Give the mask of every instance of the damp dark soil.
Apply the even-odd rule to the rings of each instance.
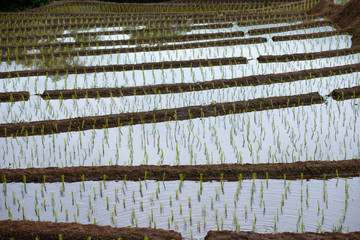
[[[115,88],[76,89],[60,90],[45,90],[40,96],[45,99],[61,99],[84,98],[115,97],[138,95],[161,94],[176,93],[214,89],[245,86],[253,86],[289,82],[309,79],[319,77],[324,77],[338,75],[360,71],[360,64],[355,64],[353,65],[349,65],[336,67],[316,69],[284,73],[278,74],[258,75],[240,78],[226,79],[222,79],[202,82],[152,85],[131,87]]]
[[[0,239],[5,240],[12,239],[16,240],[29,239],[35,240],[37,236],[40,240],[58,240],[61,233],[63,239],[82,240],[91,238],[91,240],[111,240],[120,238],[123,240],[144,240],[145,236],[152,240],[168,240],[172,239],[177,240],[181,240],[182,238],[181,234],[172,230],[168,230],[149,228],[142,228],[126,227],[118,228],[107,226],[101,226],[90,224],[66,223],[57,223],[41,221],[16,221],[4,220],[0,222]]]
[[[316,21],[314,22],[306,23],[294,25],[277,27],[267,28],[255,29],[248,31],[249,35],[257,35],[273,33],[284,32],[288,31],[299,30],[309,28],[319,27],[324,26],[328,26],[334,24],[330,21]]]
[[[162,37],[148,38],[141,38],[124,40],[104,41],[88,41],[66,42],[47,43],[28,45],[30,44],[25,45],[13,46],[4,46],[0,47],[0,48],[5,54],[9,55],[9,54],[5,52],[10,52],[10,55],[15,55],[20,53],[21,54],[25,54],[26,52],[23,53],[24,48],[29,49],[57,49],[61,50],[63,49],[84,48],[89,47],[123,45],[154,44],[160,44],[170,42],[180,42],[202,40],[207,40],[211,39],[215,40],[218,38],[223,38],[244,37],[244,31],[237,31],[235,32],[226,32],[212,33],[198,34],[194,34],[175,36]],[[86,36],[80,35],[76,35],[81,38],[85,39]],[[112,32],[107,32],[110,34]]]
[[[342,233],[332,233],[328,232],[324,233],[292,233],[288,232],[280,233],[273,234],[269,233],[262,234],[253,232],[243,232],[221,231],[209,231],[206,235],[205,240],[260,240],[286,240],[290,239],[297,240],[356,240],[360,239],[360,232]]]
[[[50,30],[53,30],[57,32],[62,31],[81,29],[99,28],[118,27],[122,27],[123,25],[116,22],[111,23],[104,23],[72,24],[65,24],[57,26],[57,25],[51,26],[53,25],[37,26],[18,27],[4,28],[0,28],[1,34],[13,34],[19,32],[23,33],[24,32],[31,32],[35,36],[39,34],[36,32],[42,32]],[[183,31],[185,30],[192,31],[190,30],[208,29],[230,28],[233,27],[233,23],[220,23],[222,24],[199,25],[191,26],[167,27],[163,27],[159,28],[158,26],[142,29],[129,30],[125,30],[117,31],[117,34],[129,34],[144,33],[162,31]],[[71,34],[63,34],[63,36],[71,36]]]
[[[305,16],[309,15],[308,11],[300,10],[302,11],[276,11],[270,12],[270,11],[262,13],[260,17],[258,13],[243,12],[239,15],[239,11],[220,11],[208,12],[204,11],[198,12],[164,12],[160,13],[142,12],[121,12],[117,13],[111,12],[103,13],[105,12],[55,12],[50,14],[45,12],[22,12],[10,13],[13,19],[9,19],[10,23],[19,22],[31,20],[52,19],[63,19],[65,20],[70,19],[74,20],[79,19],[96,19],[100,18],[107,19],[115,19],[120,18],[125,21],[133,20],[138,21],[142,19],[151,21],[158,20],[184,19],[188,19],[190,18],[195,20],[209,18],[231,17],[239,19],[254,19],[263,18],[263,16],[268,19],[271,18],[284,18],[298,16]],[[313,15],[318,13],[312,13]]]
[[[333,90],[330,94],[331,97],[336,100],[344,100],[349,99],[360,98],[360,86],[356,86],[351,88],[346,88]]]
[[[60,69],[38,70],[28,70],[18,71],[4,72],[0,72],[0,78],[24,77],[37,76],[52,75],[57,76],[57,75],[80,74],[90,73],[109,72],[129,71],[138,70],[168,69],[177,68],[202,67],[213,66],[228,65],[245,64],[247,63],[247,59],[243,57],[234,57],[232,58],[206,59],[191,60],[185,61],[177,61],[145,63],[137,64],[115,65],[94,66],[78,67],[73,67]]]
[[[0,102],[9,102],[22,101],[26,101],[28,100],[30,95],[29,92],[23,91],[19,92],[4,92],[0,93]]]
[[[352,177],[359,176],[360,172],[360,159],[351,159],[353,160],[330,161],[313,161],[282,163],[246,164],[221,164],[199,165],[179,165],[175,166],[163,165],[152,165],[128,166],[113,165],[111,166],[98,166],[94,167],[90,166],[70,167],[59,168],[55,167],[43,168],[7,169],[0,169],[0,175],[3,181],[6,177],[6,182],[23,182],[24,176],[26,176],[26,183],[42,183],[45,175],[46,182],[61,182],[63,176],[65,182],[91,181],[97,181],[104,180],[105,175],[105,180],[120,181],[124,179],[135,181],[140,179],[147,180],[179,180],[181,173],[184,180],[200,181],[200,173],[203,181],[217,181],[221,180],[232,181],[237,181],[241,175],[243,179],[250,179],[254,177],[261,179],[284,179],[284,175],[288,179],[317,179],[341,177]]]
[[[306,34],[285,35],[281,36],[276,36],[272,37],[272,40],[275,41],[281,41],[298,40],[307,39],[320,38],[338,35],[350,34],[348,30],[341,29],[343,30],[338,30],[323,32],[314,33]]]
[[[143,112],[106,115],[100,116],[82,117],[59,120],[40,121],[21,123],[12,123],[0,124],[0,137],[13,136],[19,136],[51,134],[62,132],[76,131],[99,128],[109,128],[127,125],[173,121],[224,115],[254,111],[260,111],[272,109],[291,107],[323,103],[323,98],[318,92],[291,96],[286,96],[255,99],[244,101],[210,104],[211,105],[185,107]]]
[[[322,58],[327,58],[340,56],[349,55],[353,54],[360,53],[360,46],[356,46],[351,48],[345,49],[326,51],[319,52],[305,53],[299,54],[279,55],[275,55],[261,56],[256,59],[261,63],[278,62],[300,61],[301,60],[310,60]]]
[[[190,18],[184,18],[181,16],[174,18],[162,16],[147,18],[141,17],[141,19],[135,19],[124,16],[116,16],[104,17],[100,16],[86,17],[48,18],[40,18],[42,19],[32,18],[14,19],[5,21],[0,19],[0,26],[7,26],[7,28],[17,28],[35,25],[41,26],[42,25],[53,24],[53,26],[56,24],[85,24],[92,23],[115,22],[124,26],[135,26],[152,24],[165,26],[171,24],[198,24],[240,21],[240,23],[246,22],[258,24],[259,21],[262,24],[268,21],[279,21],[283,22],[296,20],[296,19],[307,20],[311,20],[323,15],[316,14],[309,16],[302,13],[286,13],[282,15],[273,15],[270,20],[269,17],[265,16],[266,20],[264,20],[264,16],[259,14],[255,15],[241,14],[243,15],[229,15],[205,17],[194,16]]]
[[[66,59],[67,58],[71,58],[75,56],[89,56],[109,54],[133,53],[144,52],[162,51],[169,50],[177,50],[190,49],[211,47],[224,46],[230,46],[246,44],[251,44],[264,43],[268,40],[265,38],[247,38],[245,39],[237,39],[216,41],[189,43],[178,45],[166,45],[151,47],[118,48],[116,49],[97,49],[89,50],[85,49],[83,50],[67,51],[63,51],[54,53],[50,53],[44,54],[45,53],[33,54],[20,55],[6,56],[0,57],[0,60],[3,61],[31,59],[39,59],[43,58],[47,59],[58,58],[62,57]]]
[[[18,54],[24,54],[27,52],[23,52],[24,48],[31,49],[57,49],[59,52],[63,49],[84,48],[88,47],[107,46],[122,45],[129,46],[127,45],[150,44],[156,44],[180,42],[202,40],[206,40],[224,38],[240,37],[244,36],[244,31],[237,31],[233,32],[220,32],[216,33],[194,34],[161,37],[147,38],[140,38],[124,40],[104,41],[89,41],[89,38],[96,36],[96,33],[92,32],[86,33],[79,33],[71,36],[79,40],[75,42],[64,42],[44,43],[38,44],[37,37],[31,36],[25,36],[21,39],[28,42],[28,44],[22,45],[17,46],[12,44],[13,41],[17,41],[21,37],[11,38],[3,38],[5,46],[0,46],[0,48],[5,54],[10,55],[16,55],[16,49]],[[109,31],[105,32],[99,32],[103,35],[109,35],[116,34],[116,31]],[[54,40],[56,35],[49,36],[50,41]],[[57,36],[62,38],[62,35]],[[33,42],[35,44],[30,44]]]

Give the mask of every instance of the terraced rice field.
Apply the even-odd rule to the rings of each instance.
[[[249,0],[200,1],[174,0],[169,2],[146,4],[127,4],[85,1],[54,2],[49,5],[24,12],[0,14],[0,173],[3,182],[0,205],[0,238],[29,239],[207,239],[253,237],[258,239],[277,238],[327,239],[360,238],[360,187],[360,100],[360,41],[358,29],[360,1],[294,0]]]

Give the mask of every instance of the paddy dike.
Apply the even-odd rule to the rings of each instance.
[[[102,16],[96,16],[88,17],[84,16],[78,17],[79,16],[72,17],[68,15],[60,18],[55,16],[44,16],[44,18],[23,18],[20,20],[18,19],[0,20],[0,25],[7,25],[11,27],[10,25],[16,25],[16,27],[23,27],[35,24],[39,25],[54,24],[60,24],[79,23],[83,24],[92,23],[98,23],[112,21],[121,21],[126,26],[132,25],[147,24],[152,23],[150,24],[165,23],[188,23],[190,19],[186,18],[182,18],[182,16],[177,16],[177,18],[170,16],[154,16],[150,17],[142,16],[137,16],[135,20],[133,16],[124,16],[120,14],[119,15],[106,17]],[[221,16],[201,16],[197,15],[191,16],[190,22],[195,23],[204,23],[224,21],[243,21],[247,20],[252,21],[258,20],[259,21],[263,20],[264,15],[254,14],[243,14],[241,15],[228,14]],[[278,14],[265,14],[265,18],[269,19],[270,16],[272,20],[276,20],[276,18],[282,19],[284,20],[296,18],[303,19],[310,18],[315,18],[316,14],[309,16],[304,13],[306,12],[292,12],[286,13]]]
[[[316,22],[312,22],[294,25],[277,27],[267,28],[255,29],[248,31],[249,35],[257,35],[274,33],[290,31],[302,29],[312,28],[316,27],[329,26],[334,24],[330,21],[314,21]]]
[[[32,27],[34,26],[22,27],[0,28],[1,34],[13,34],[17,32],[23,32],[30,31],[35,37],[37,31],[43,32],[44,31],[53,30],[57,32],[62,31],[78,29],[100,28],[117,27],[122,27],[123,25],[116,22],[111,23],[99,23],[77,24],[70,24],[55,26],[50,25],[40,26]],[[149,32],[179,30],[177,31],[189,30],[210,29],[229,28],[233,27],[233,23],[224,23],[220,24],[201,25],[189,26],[184,26],[166,27],[159,28],[157,25],[153,28],[149,28],[130,30],[121,30],[116,34],[123,34],[144,33]],[[66,33],[64,36],[68,36]]]
[[[43,58],[47,59],[58,58],[68,58],[76,56],[92,56],[108,54],[113,54],[130,53],[162,51],[171,50],[177,50],[190,49],[211,47],[226,46],[232,46],[236,45],[251,44],[264,43],[268,40],[265,38],[248,38],[246,39],[237,39],[229,40],[213,41],[205,42],[187,43],[179,45],[166,45],[151,47],[120,48],[114,49],[103,49],[85,50],[65,51],[53,53],[43,54],[44,53],[36,54],[17,55],[0,57],[0,61],[20,60],[29,59],[39,59]]]
[[[70,19],[99,19],[97,18],[110,19],[128,20],[130,19],[141,20],[139,19],[153,20],[157,19],[162,20],[173,19],[186,18],[199,19],[213,17],[219,17],[219,15],[230,17],[247,18],[253,17],[257,17],[260,15],[256,13],[251,13],[243,12],[240,16],[238,11],[228,11],[206,12],[203,11],[199,12],[153,12],[155,13],[147,12],[130,12],[132,13],[121,12],[117,13],[113,12],[85,12],[81,13],[77,12],[54,12],[50,14],[45,12],[38,12],[34,9],[26,12],[0,13],[0,19],[2,15],[10,15],[12,19],[0,20],[1,21],[8,21],[11,23],[21,22],[23,21],[42,20],[61,19],[65,20]],[[264,16],[268,18],[281,17],[301,16],[305,16],[309,14],[308,11],[305,11],[301,11],[267,12],[260,14],[261,18]],[[13,19],[17,17],[21,19]]]
[[[83,117],[59,120],[40,121],[21,123],[12,123],[0,124],[0,137],[36,135],[50,134],[63,132],[76,131],[99,128],[109,128],[128,125],[184,120],[196,118],[225,115],[236,113],[241,113],[254,111],[301,106],[321,103],[324,101],[322,97],[318,92],[291,96],[276,97],[253,99],[254,100],[220,103],[201,106],[194,106],[143,112],[115,114],[99,116]]]
[[[120,238],[123,240],[143,240],[145,236],[152,240],[166,240],[171,239],[178,240],[183,239],[180,233],[170,230],[147,228],[139,228],[133,227],[121,228],[106,226],[102,226],[89,224],[43,222],[22,220],[20,221],[2,220],[0,223],[0,237],[4,239],[34,239],[36,238],[48,240],[58,240],[61,233],[63,239],[83,240],[84,239],[101,240],[116,239]],[[270,239],[277,240],[289,239],[302,240],[325,240],[329,239],[336,240],[360,239],[360,232],[340,233],[292,233],[288,232],[282,233],[267,233],[263,234],[252,232],[216,231],[209,230],[204,240],[227,240],[250,239],[266,240]]]
[[[360,64],[354,64],[352,65],[348,65],[336,67],[307,70],[294,72],[290,72],[278,74],[258,75],[240,78],[226,79],[222,79],[202,82],[152,85],[131,87],[115,88],[74,89],[52,90],[45,90],[40,96],[45,99],[69,99],[108,97],[118,97],[138,95],[161,94],[177,93],[195,91],[224,88],[246,86],[253,86],[271,84],[297,81],[320,77],[325,77],[355,72],[360,72]]]
[[[140,179],[147,180],[164,180],[168,181],[175,180],[180,180],[180,174],[184,180],[200,181],[200,173],[203,181],[238,181],[241,173],[242,179],[251,179],[255,176],[258,179],[289,179],[323,179],[339,177],[354,177],[360,175],[360,159],[350,159],[352,160],[330,161],[314,161],[279,163],[249,164],[221,164],[199,165],[179,165],[175,166],[163,165],[152,165],[128,166],[115,165],[109,166],[98,166],[94,167],[90,166],[69,167],[59,168],[55,167],[41,168],[9,169],[0,169],[0,175],[3,181],[10,182],[23,182],[26,175],[26,183],[43,183],[45,175],[46,182],[61,182],[63,176],[65,182],[97,181],[106,180],[120,181],[124,179],[135,181]]]
[[[285,35],[281,36],[276,36],[272,37],[272,40],[276,42],[281,41],[300,40],[307,39],[320,38],[338,35],[349,35],[350,33],[351,32],[345,29],[341,29],[343,30],[338,30],[332,31],[322,32],[306,34]]]
[[[355,46],[355,47],[344,49],[327,51],[317,52],[299,54],[277,55],[260,56],[256,59],[261,63],[280,62],[298,61],[305,60],[310,60],[322,58],[327,58],[340,56],[349,55],[353,54],[360,53],[360,46]]]
[[[117,72],[139,70],[166,69],[178,68],[199,67],[214,66],[227,65],[246,64],[248,59],[241,57],[235,57],[233,58],[207,59],[203,59],[184,61],[159,62],[147,63],[136,64],[116,65],[94,66],[82,67],[76,67],[59,69],[39,70],[28,70],[20,71],[4,72],[0,72],[0,78],[24,77],[37,76],[63,75],[74,74],[96,73],[103,72]]]
[[[340,89],[333,90],[330,94],[330,96],[334,99],[339,101],[349,99],[359,98],[360,96],[360,86],[354,86],[356,87]]]
[[[0,223],[0,239],[10,239],[12,238],[16,240],[25,239],[36,239],[36,237],[42,240],[59,240],[59,234],[62,234],[62,239],[82,240],[91,238],[93,240],[119,239],[126,240],[143,240],[146,236],[150,239],[163,240],[167,240],[172,239],[177,240],[181,240],[182,238],[181,234],[172,230],[168,230],[149,228],[140,228],[126,227],[118,228],[107,226],[101,226],[90,224],[66,223],[43,222],[37,221],[20,221],[2,220]]]
[[[36,44],[30,44],[18,46],[8,46],[0,47],[0,49],[6,53],[8,51],[15,51],[17,48],[20,54],[24,49],[24,48],[45,49],[51,48],[56,49],[60,47],[69,49],[77,47],[91,47],[102,46],[125,45],[150,44],[158,44],[172,42],[183,42],[188,41],[207,40],[219,38],[244,37],[244,31],[237,31],[235,32],[225,32],[213,33],[197,34],[193,34],[174,36],[161,37],[147,38],[141,38],[124,40],[104,41],[90,41],[86,40],[93,36],[97,36],[96,33],[91,32],[89,33],[81,33],[71,36],[75,38],[85,39],[84,41],[56,43],[48,43],[38,44],[36,40]],[[110,35],[117,33],[113,31],[108,31],[106,32],[98,32],[104,35]],[[33,39],[34,41],[38,38],[33,36],[28,36],[21,39],[26,40]],[[9,42],[16,40],[16,38],[6,38],[5,42]],[[62,38],[62,35],[57,36]]]
[[[4,92],[0,93],[0,102],[9,102],[22,101],[26,101],[28,100],[30,95],[29,92],[23,91],[19,92]]]

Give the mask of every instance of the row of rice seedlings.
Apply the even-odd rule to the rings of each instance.
[[[132,13],[122,12],[121,14],[117,13],[112,13],[90,12],[65,13],[58,12],[60,13],[39,12],[33,13],[31,11],[27,13],[26,12],[18,13],[11,13],[5,14],[0,16],[0,21],[20,21],[30,19],[55,19],[60,18],[60,19],[83,18],[96,18],[100,17],[104,18],[115,17],[121,17],[127,20],[151,20],[158,19],[162,20],[171,19],[186,18],[184,19],[193,18],[215,17],[228,16],[238,16],[240,12],[220,12],[222,13],[214,12],[175,12],[159,14],[155,12],[149,12],[145,13],[141,12],[130,12]],[[281,16],[288,16],[295,15],[302,16],[306,15],[306,12],[296,12],[290,13],[284,12],[286,13],[262,14],[259,15],[268,17]],[[257,16],[260,14],[245,12],[242,14],[245,18]]]
[[[255,15],[239,16],[235,15],[215,16],[194,16],[186,18],[187,17],[179,16],[176,18],[167,18],[164,16],[152,17],[136,16],[132,17],[128,16],[121,16],[121,15],[105,17],[104,16],[84,17],[71,17],[39,18],[28,18],[4,21],[0,21],[0,26],[3,28],[17,27],[34,26],[40,26],[74,24],[85,24],[106,23],[119,22],[120,24],[124,24],[124,26],[134,26],[145,23],[155,26],[159,24],[166,24],[165,26],[169,24],[187,23],[190,21],[193,23],[204,23],[224,21],[229,21],[233,22],[240,21],[259,21],[268,20],[269,16],[262,15]],[[293,15],[276,16],[271,19],[282,20],[286,21],[289,19],[299,17],[307,17],[299,14],[295,14]]]
[[[170,50],[154,52],[147,52],[145,47],[142,51],[119,54],[104,54],[100,56],[68,56],[64,53],[59,59],[78,59],[82,61],[92,62],[96,61],[97,65],[101,59],[100,65],[113,64],[130,64],[155,61],[168,61],[203,58],[198,55],[205,55],[209,58],[214,58],[240,56],[250,59],[254,59],[262,55],[276,55],[297,53],[312,52],[340,49],[348,47],[351,47],[351,41],[347,42],[352,36],[340,35],[331,37],[306,40],[279,42],[272,42],[268,36],[268,41],[263,43],[251,44],[242,45],[240,49],[239,46],[225,46],[202,48],[184,49]],[[8,65],[33,65],[32,62],[51,61],[55,62],[55,57],[46,55],[41,56],[34,58],[27,58],[23,60],[12,61],[10,60],[1,63],[1,69],[8,70],[12,69],[4,69]],[[176,44],[181,48],[181,44],[191,43],[196,41],[190,42],[183,42]],[[116,57],[116,60],[106,60],[110,57],[112,58]],[[103,49],[100,47],[94,47],[91,49]],[[46,50],[39,50],[40,53],[45,53]],[[127,45],[120,45],[120,47],[130,47]],[[243,37],[237,37],[234,39],[243,39]],[[58,68],[62,66],[53,66]],[[191,55],[195,55],[195,57],[191,57]]]
[[[224,88],[199,91],[167,94],[163,94],[159,91],[156,95],[152,92],[148,95],[137,95],[135,91],[133,96],[98,98],[69,99],[65,100],[60,96],[58,100],[45,100],[38,96],[32,96],[28,101],[10,102],[5,102],[0,104],[0,111],[2,114],[0,117],[0,123],[22,122],[63,119],[79,117],[103,115],[132,112],[140,112],[199,105],[207,105],[215,103],[240,101],[279,96],[287,96],[310,93],[311,92],[318,92],[323,96],[329,95],[332,90],[351,87],[360,85],[360,73],[349,74],[320,78],[277,84],[253,86]]]
[[[331,59],[349,59],[348,63],[357,61],[357,55],[350,55],[341,57],[304,61],[292,62],[292,64],[286,63],[273,63],[265,64],[250,60],[247,64],[193,68],[180,68],[152,70],[139,70],[116,72],[106,72],[82,74],[57,75],[53,76],[43,76],[23,78],[13,78],[3,79],[0,85],[0,91],[4,92],[21,91],[29,91],[31,94],[36,93],[41,93],[45,90],[60,89],[95,88],[102,87],[119,87],[132,86],[151,85],[168,83],[173,84],[183,82],[199,82],[220,79],[230,79],[236,77],[242,77],[254,75],[272,74],[293,71],[297,71],[319,67],[316,63],[321,63],[330,65],[335,64]],[[251,48],[244,48],[243,55],[248,55],[254,52],[256,48],[252,51]],[[266,55],[260,50],[266,48],[266,46],[261,45],[256,56],[260,55]],[[273,45],[274,51],[280,47],[279,45]],[[7,64],[3,63],[0,69],[5,69]],[[304,49],[306,45],[297,45]],[[335,48],[328,41],[330,48]],[[10,69],[16,65],[9,65]],[[171,56],[169,53],[164,56]]]
[[[123,181],[106,181],[105,175],[103,181],[67,183],[63,182],[53,183],[45,183],[45,177],[43,183],[26,183],[26,175],[23,183],[9,183],[3,182],[0,210],[0,219],[47,221],[60,222],[75,222],[85,224],[89,223],[119,227],[147,227],[169,229],[181,232],[182,236],[188,239],[204,237],[209,230],[222,230],[268,232],[328,232],[338,229],[342,232],[359,231],[360,226],[357,220],[360,207],[356,204],[360,199],[360,193],[358,188],[359,178],[341,178],[326,180],[326,174],[323,180],[287,180],[284,174],[284,180],[276,180],[270,179],[258,180],[255,173],[252,180],[243,180],[240,173],[238,182],[207,182],[183,181],[180,173],[180,181],[157,181],[141,180],[137,182],[126,180],[126,174]]]
[[[88,26],[81,29],[74,29],[67,31],[62,31],[59,29],[51,30],[53,29],[45,29],[41,28],[37,30],[11,32],[11,38],[21,38],[14,41],[9,42],[8,35],[4,32],[6,38],[1,38],[1,45],[21,45],[28,42],[27,36],[37,36],[38,39],[47,39],[47,42],[56,37],[74,37],[75,41],[84,41],[84,34],[88,33],[92,35],[92,38],[96,39],[96,38],[105,40],[109,38],[105,35],[110,35],[112,31],[119,36],[116,40],[120,40],[124,39],[124,34],[128,34],[125,29],[135,29],[131,35],[132,37],[141,38],[147,38],[172,36],[188,34],[203,33],[208,33],[231,32],[237,29],[245,28],[249,30],[266,27],[281,26],[286,26],[293,25],[293,23],[269,24],[255,26],[239,27],[236,22],[229,22],[234,26],[226,28],[219,26],[217,28],[212,24],[195,24],[191,23],[186,26],[193,27],[199,27],[204,29],[197,30],[174,28],[166,29],[162,28],[150,30],[145,28],[145,26],[131,27],[117,27],[107,28],[108,31],[102,30],[94,32],[96,28]],[[138,31],[134,31],[138,27]],[[244,26],[244,23],[240,24]]]
[[[260,6],[265,7],[267,13],[271,12],[280,11],[284,12],[289,11],[297,11],[306,10],[312,8],[317,1],[307,1],[293,4],[289,4],[279,8],[271,7],[266,7],[260,4],[247,5],[243,4],[237,5],[231,5],[229,6],[220,4],[212,5],[206,5],[208,4],[200,5],[182,5],[178,6],[166,5],[135,5],[129,4],[125,5],[117,4],[107,4],[103,3],[90,5],[72,3],[50,7],[44,8],[47,13],[55,12],[53,13],[67,12],[71,13],[78,12],[142,12],[208,12],[212,11],[216,12],[221,11],[229,11],[250,10],[254,10],[260,8],[261,12],[265,12],[263,11]],[[38,9],[38,12],[42,12],[42,9]]]
[[[57,35],[61,32],[64,36],[69,33],[75,34],[79,31],[91,32],[92,29],[97,28],[114,28],[113,31],[117,31],[118,34],[123,34],[144,35],[155,32],[161,32],[162,34],[169,33],[180,30],[189,30],[204,29],[208,28],[211,29],[230,28],[234,25],[231,23],[217,24],[213,23],[205,24],[190,24],[190,23],[183,25],[175,24],[177,25],[171,25],[171,27],[166,28],[159,26],[155,26],[155,28],[152,28],[147,25],[131,26],[123,27],[122,25],[115,23],[110,24],[99,24],[94,26],[90,24],[86,25],[77,25],[73,26],[71,25],[67,25],[64,27],[59,27],[57,26],[53,28],[51,26],[39,27],[25,27],[24,29],[20,28],[3,28],[1,35],[2,37],[6,36],[10,34],[14,37],[26,36],[29,34],[34,37]]]
[[[123,27],[117,28],[111,27],[113,28],[92,28],[88,30],[68,31],[64,31],[63,34],[74,33],[92,33],[92,38],[95,39],[102,35],[102,32],[114,31],[114,33],[118,31],[120,31],[124,29]],[[291,26],[289,25],[300,24],[302,23],[302,21],[298,21],[296,22],[288,22],[273,24],[266,24],[254,25],[245,27],[243,26],[239,28],[243,29],[247,32],[248,31],[254,29],[270,27]],[[25,39],[21,38],[23,39],[18,39],[18,41],[11,42],[11,47],[15,45],[23,45],[22,42]],[[26,45],[17,50],[20,51],[24,54],[31,51],[28,50]],[[18,54],[17,52],[13,53],[11,53],[10,49],[6,50],[4,53],[2,49],[1,52],[7,55],[14,54]],[[28,46],[29,49],[32,50],[32,46]],[[142,39],[144,40],[148,42],[150,40],[146,39]],[[2,43],[2,46],[6,42],[3,38],[4,43]],[[235,23],[233,28],[237,27]],[[85,46],[89,45],[84,43],[84,47]],[[95,36],[93,33],[98,33]],[[141,39],[139,39],[139,42],[141,42]],[[68,48],[70,49],[74,49],[75,47],[73,48]],[[322,19],[316,19],[319,20],[324,20]],[[233,33],[236,34],[236,32]]]
[[[208,47],[185,49],[153,51],[147,52],[145,48],[142,52],[134,52],[115,54],[108,54],[89,56],[73,56],[69,57],[60,54],[60,60],[52,55],[50,61],[50,62],[54,64],[50,64],[49,68],[58,68],[63,66],[58,66],[57,62],[63,61],[74,62],[83,66],[106,66],[111,65],[134,64],[164,62],[191,61],[189,60],[205,59],[230,58],[241,56],[245,57],[248,59],[255,59],[262,55],[261,50],[265,50],[267,44],[274,52],[275,46],[271,44],[261,43],[258,44],[232,45],[228,46]],[[313,68],[321,68],[326,66],[326,64],[330,67],[336,64],[343,65],[359,63],[358,56],[360,56],[355,54],[351,55],[337,57],[318,59],[306,61],[293,61],[290,63],[280,63],[275,65],[281,65],[281,68],[288,68],[288,71],[296,71],[309,69],[302,65],[314,64]],[[6,71],[13,71],[17,69],[9,69],[10,65],[21,70],[30,70],[35,68],[37,62],[46,61],[51,56],[43,57],[43,59],[27,59],[28,63],[24,60],[3,62],[2,67],[3,65]],[[264,67],[265,63],[260,63],[261,67]],[[262,74],[268,74],[267,70]],[[341,42],[337,44],[340,46]]]
[[[215,58],[233,56],[240,54],[240,56],[247,55],[252,59],[264,54],[262,51],[266,51],[268,45],[269,51],[274,50],[274,45],[279,45],[279,43],[275,44],[272,42],[252,44],[239,48],[237,45],[233,46],[234,42],[226,43],[225,46],[213,47],[204,47],[200,48],[195,44],[192,46],[185,46],[185,42],[177,44],[179,49],[173,50],[152,51],[148,52],[146,48],[135,51],[130,50],[125,53],[116,54],[116,52],[111,54],[102,54],[99,56],[90,56],[97,53],[89,51],[84,57],[84,51],[76,56],[70,56],[71,51],[63,52],[54,52],[55,49],[51,49],[52,53],[45,53],[51,50],[40,51],[34,55],[27,57],[23,61],[23,57],[19,56],[16,61],[11,61],[9,55],[8,58],[7,65],[13,65],[14,67],[23,65],[24,69],[30,69],[35,67],[37,62],[44,62],[46,60],[51,62],[49,68],[60,68],[63,66],[58,66],[57,62],[62,61],[74,61],[75,58],[77,62],[86,62],[85,66],[118,64],[126,64],[161,61],[188,60],[201,58],[202,56],[206,55],[208,59]],[[287,42],[287,46],[289,50],[289,45],[299,45],[296,43],[291,43]],[[104,49],[101,47],[93,47],[92,49],[97,50]],[[116,61],[112,60],[113,56],[116,56]],[[245,53],[247,48],[250,53]],[[74,47],[72,51],[78,51]],[[320,49],[323,49],[323,45],[321,44]],[[251,49],[253,49],[253,53],[251,56]],[[118,47],[123,48],[123,44]],[[234,39],[243,39],[241,37]],[[220,41],[219,44],[225,44]],[[302,44],[306,44],[304,40]],[[342,43],[338,42],[338,46]],[[168,53],[167,57],[164,53]],[[184,49],[185,47],[191,49]],[[7,71],[13,69],[6,69]]]
[[[330,161],[356,158],[360,157],[360,137],[358,131],[359,112],[357,108],[360,99],[355,99],[338,102],[329,98],[326,104],[321,104],[263,111],[187,120],[125,126],[109,129],[108,128],[46,135],[0,138],[1,145],[0,154],[2,160],[0,164],[2,168],[52,167],[80,166],[123,165],[155,165],[212,164],[235,163],[281,163],[301,161],[318,160]]]

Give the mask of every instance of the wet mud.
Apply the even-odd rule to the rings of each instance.
[[[123,240],[144,240],[146,236],[151,240],[167,240],[172,239],[177,240],[181,240],[182,238],[181,234],[171,230],[148,228],[124,227],[120,228],[107,226],[101,226],[90,224],[66,223],[59,223],[40,221],[30,221],[24,220],[20,221],[2,220],[0,223],[0,239],[15,239],[13,240],[30,239],[35,240],[37,236],[40,240],[58,240],[61,233],[63,239],[82,240],[91,238],[93,240],[109,240],[121,238]]]
[[[340,56],[349,55],[353,54],[360,53],[360,46],[356,46],[351,48],[345,49],[318,52],[308,53],[299,54],[277,55],[260,56],[256,59],[261,63],[280,62],[298,61],[305,60],[310,60],[322,58],[327,58]]]
[[[101,49],[87,50],[65,51],[60,51],[62,52],[43,54],[44,53],[37,54],[17,55],[0,57],[0,60],[3,61],[31,59],[40,59],[44,57],[45,59],[62,57],[67,58],[77,56],[91,56],[109,54],[133,53],[144,52],[162,51],[171,50],[177,50],[190,49],[211,47],[226,46],[232,46],[236,45],[251,44],[264,43],[268,40],[265,38],[249,38],[245,39],[240,39],[226,40],[206,42],[188,43],[183,44],[179,45],[167,45],[151,47],[120,48],[116,49]]]
[[[11,102],[22,101],[26,101],[28,100],[30,95],[29,92],[23,91],[19,92],[4,92],[0,93],[0,103],[3,102]]]
[[[45,99],[71,99],[109,97],[118,97],[138,95],[163,94],[178,93],[184,92],[197,91],[234,87],[254,86],[280,83],[304,80],[319,77],[325,77],[338,75],[360,71],[360,64],[353,64],[355,65],[350,65],[335,67],[300,71],[277,74],[258,75],[240,78],[226,79],[222,79],[202,82],[152,85],[131,87],[115,88],[74,89],[52,90],[45,90],[40,96]]]
[[[276,36],[272,37],[272,40],[275,41],[283,41],[298,40],[307,39],[320,38],[338,35],[344,35],[344,34],[348,35],[350,31],[346,30],[334,30],[336,31],[318,32],[319,33],[303,34],[292,35]]]
[[[360,98],[360,86],[356,86],[351,88],[346,88],[333,90],[330,94],[331,97],[336,100],[339,101],[343,100],[350,99]]]
[[[144,180],[165,180],[163,181],[180,180],[180,173],[184,180],[200,181],[200,173],[203,181],[238,181],[241,173],[242,179],[251,179],[255,177],[259,179],[284,179],[284,173],[287,179],[323,179],[341,177],[354,177],[360,175],[360,159],[350,159],[352,160],[330,161],[314,161],[279,163],[245,164],[221,164],[199,165],[180,165],[176,166],[162,165],[159,166],[155,165],[125,166],[118,165],[106,166],[98,166],[94,167],[90,166],[69,167],[59,168],[55,167],[43,168],[7,169],[0,169],[0,174],[2,181],[11,182],[23,182],[24,176],[26,176],[26,183],[44,183],[44,175],[47,182],[62,182],[62,175],[64,178],[64,182],[74,182],[89,181],[99,181],[104,180],[121,181],[124,179],[133,181]]]
[[[173,121],[224,115],[254,111],[262,111],[264,110],[299,106],[323,103],[323,98],[318,92],[313,93],[290,96],[275,97],[254,99],[246,101],[229,102],[225,103],[219,103],[201,106],[194,106],[143,112],[115,114],[99,116],[83,117],[59,120],[38,121],[22,123],[12,123],[0,124],[0,137],[38,135],[60,133],[58,132],[80,131],[97,128],[109,128],[128,125]]]
[[[234,57],[232,58],[208,59],[203,59],[184,61],[157,62],[136,64],[116,65],[95,66],[81,67],[73,67],[60,69],[38,70],[29,70],[6,72],[0,72],[0,78],[25,77],[46,75],[47,76],[52,75],[57,76],[57,75],[80,74],[90,73],[109,72],[118,72],[125,71],[144,70],[163,69],[200,67],[215,66],[227,65],[246,64],[248,59],[241,57]]]
[[[266,28],[258,29],[254,29],[249,31],[249,35],[258,35],[265,34],[282,32],[298,30],[302,30],[302,29],[318,27],[333,25],[334,24],[330,21],[315,21],[317,22],[312,22],[294,25],[278,27]]]

